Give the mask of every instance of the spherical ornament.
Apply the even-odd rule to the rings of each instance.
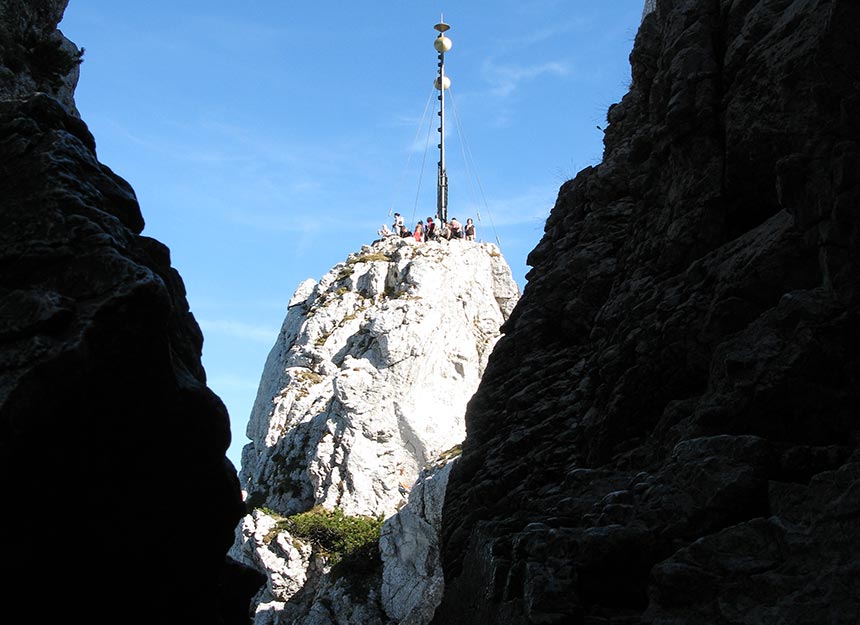
[[[447,76],[442,76],[442,84],[444,85],[444,89],[449,89],[451,84],[451,79]],[[440,81],[438,76],[434,81],[434,85],[437,90],[441,89],[440,88]]]
[[[444,36],[440,34],[434,41],[434,47],[438,52],[442,53],[450,51],[452,47],[452,42],[449,38]]]

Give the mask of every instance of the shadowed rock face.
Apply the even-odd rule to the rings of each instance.
[[[0,487],[6,500],[0,515],[4,610],[34,622],[53,621],[169,623],[245,623],[250,597],[261,583],[258,577],[225,557],[244,509],[235,468],[224,456],[230,440],[229,417],[221,401],[207,387],[201,361],[202,335],[188,307],[182,280],[170,264],[169,250],[159,242],[141,235],[144,223],[132,187],[97,160],[93,137],[60,93],[22,93],[23,88],[6,89],[18,74],[26,82],[29,71],[18,56],[14,67],[3,65],[0,98],[0,460]],[[1,26],[4,64],[27,31],[55,38],[65,1],[30,9],[27,3],[2,2]]]
[[[464,454],[451,473],[443,518],[445,596],[433,623],[847,623],[860,619],[860,452],[860,267],[860,38],[860,5],[850,0],[659,0],[640,28],[631,57],[631,92],[608,111],[604,161],[562,186],[542,239],[529,258],[528,286],[506,326],[468,410]]]
[[[0,49],[2,53],[0,60],[0,92],[4,99],[13,97],[24,98],[35,92],[47,93],[59,101],[67,111],[79,117],[74,100],[74,92],[79,76],[79,64],[82,52],[57,29],[69,0],[41,0],[34,2],[27,0],[0,0]]]

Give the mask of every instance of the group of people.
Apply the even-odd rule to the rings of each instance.
[[[417,242],[443,240],[457,240],[462,239],[474,241],[476,235],[475,224],[470,216],[464,225],[455,218],[446,223],[442,222],[442,227],[438,228],[432,217],[427,217],[426,222],[419,220],[413,231],[406,227],[400,214],[394,212],[394,222],[390,231],[385,223],[377,233],[380,237],[398,236],[402,238],[414,237]]]

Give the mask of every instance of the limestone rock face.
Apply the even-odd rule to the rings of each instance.
[[[300,285],[292,299],[279,336],[266,363],[247,433],[252,442],[244,448],[240,477],[249,507],[258,509],[238,528],[233,557],[268,572],[270,581],[259,602],[257,623],[286,623],[318,613],[325,604],[342,606],[330,622],[359,624],[389,622],[391,614],[415,610],[416,598],[391,586],[395,578],[406,582],[402,573],[390,573],[384,586],[381,612],[378,579],[370,591],[373,599],[350,600],[328,576],[328,571],[311,557],[306,572],[295,576],[285,572],[303,557],[291,536],[280,541],[259,541],[260,525],[267,513],[289,516],[318,506],[352,515],[388,518],[399,510],[422,469],[463,440],[465,407],[478,385],[501,328],[520,295],[500,251],[492,244],[452,241],[417,243],[410,239],[388,238],[367,246],[330,270],[319,282],[308,281]],[[426,569],[439,563],[435,536],[445,487],[421,487],[436,503],[435,520],[427,521],[424,512],[416,513],[426,535],[420,549],[424,561],[405,565]],[[396,535],[414,543],[416,537],[389,527],[386,552],[397,558]],[[438,572],[426,570],[428,581]]]
[[[441,600],[444,587],[439,536],[446,486],[451,469],[459,456],[449,461],[443,460],[424,469],[409,494],[408,504],[388,519],[383,527],[380,542],[381,557],[384,565],[380,595],[380,601],[386,614],[398,625],[425,625],[431,621],[435,610]]]
[[[644,17],[631,56],[633,86],[620,103],[609,108],[603,161],[562,186],[541,242],[529,256],[528,283],[469,406],[463,453],[449,476],[442,522],[445,592],[433,624],[596,623],[856,623],[860,618],[860,524],[860,331],[860,4],[850,0],[707,0],[658,0]]]
[[[0,517],[4,546],[0,566],[3,582],[2,620],[64,620],[93,623],[245,623],[249,601],[262,583],[258,575],[225,557],[244,509],[235,468],[224,456],[230,440],[229,417],[222,403],[207,387],[201,360],[202,335],[186,301],[184,287],[164,245],[141,234],[144,222],[132,187],[97,159],[93,136],[68,106],[30,78],[15,83],[32,61],[15,56],[23,50],[55,50],[56,28],[66,2],[5,2],[0,3],[0,42],[4,66],[0,68],[0,436],[0,487],[6,498]],[[177,539],[177,518],[194,516],[190,537]],[[40,66],[46,74],[63,80],[62,66]]]

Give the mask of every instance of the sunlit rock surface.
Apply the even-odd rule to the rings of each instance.
[[[384,567],[383,572],[380,601],[386,614],[398,625],[426,625],[432,619],[435,609],[441,601],[444,583],[441,561],[439,534],[446,487],[450,471],[456,461],[457,456],[450,460],[444,458],[423,470],[410,493],[408,503],[399,512],[388,519],[382,530],[380,549]]]
[[[237,529],[236,558],[268,572],[270,581],[259,600],[257,623],[288,623],[300,617],[310,623],[388,623],[392,613],[416,612],[416,598],[392,588],[393,580],[407,582],[405,574],[390,572],[381,601],[378,578],[364,597],[348,596],[341,581],[331,579],[323,560],[313,553],[304,565],[294,537],[282,533],[278,539],[260,540],[261,526],[270,512],[284,517],[320,506],[354,515],[391,517],[403,506],[420,472],[464,439],[464,411],[480,380],[503,325],[520,295],[509,268],[495,244],[460,241],[416,243],[413,239],[388,238],[365,247],[336,266],[318,282],[303,282],[293,296],[281,331],[267,361],[247,431],[252,442],[245,447],[240,476],[249,508],[257,510]],[[421,530],[436,533],[444,490],[420,485],[436,504],[417,503],[421,519],[427,506],[437,508]],[[397,558],[396,540],[415,541],[415,527],[401,531],[408,524],[386,529],[390,557]],[[435,536],[420,547],[423,560],[406,566],[438,567],[438,551]],[[305,573],[293,575],[288,572],[294,566],[306,566]],[[439,573],[427,570],[428,580]],[[340,604],[340,610],[322,608]]]

